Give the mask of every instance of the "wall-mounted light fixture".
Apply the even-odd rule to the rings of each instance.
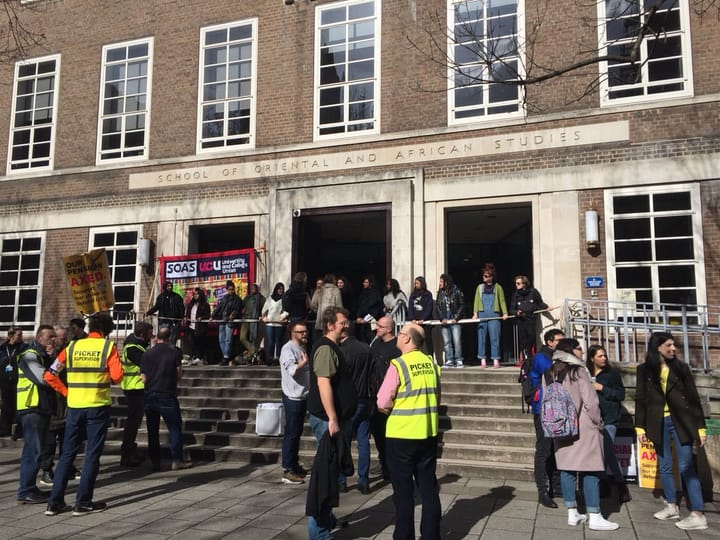
[[[143,267],[150,266],[152,262],[152,240],[147,238],[141,238],[139,241],[137,254],[138,264]]]
[[[586,244],[588,249],[598,249],[600,244],[599,237],[599,216],[597,210],[589,210],[585,212],[585,230]]]

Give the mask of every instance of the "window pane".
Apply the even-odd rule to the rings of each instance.
[[[35,304],[37,299],[37,289],[23,289],[19,291],[19,304]]]
[[[134,298],[134,293],[135,289],[131,286],[115,286],[114,289],[115,296],[115,300],[119,302],[133,302]]]
[[[30,269],[38,269],[40,264],[40,254],[26,254],[22,257],[21,264],[21,269],[25,270]]]
[[[21,271],[20,274],[19,285],[23,286],[38,285],[39,272],[31,270]]]
[[[651,241],[643,241],[639,242],[615,242],[616,261],[620,262],[639,261],[648,261],[652,260]]]
[[[649,202],[649,197],[646,195],[633,195],[631,196],[617,196],[613,198],[613,212],[616,214],[622,214],[646,212],[650,211]]]
[[[682,239],[660,240],[656,241],[655,244],[656,256],[657,260],[663,260],[694,259],[694,246],[693,241],[690,237],[689,239]]]
[[[645,288],[649,288],[652,286],[651,273],[651,269],[648,267],[633,267],[631,268],[621,267],[616,269],[616,283],[618,288],[624,289]]]
[[[656,237],[667,237],[688,236],[692,236],[692,219],[690,215],[681,216],[654,218],[655,234]]]
[[[11,252],[16,252],[20,250],[21,246],[21,239],[4,239],[2,245],[2,252],[6,253]]]
[[[693,266],[687,265],[683,265],[679,266],[662,266],[658,267],[659,286],[662,288],[673,287],[693,287],[696,285],[695,276],[695,270]]]
[[[665,303],[681,305],[697,305],[697,300],[696,291],[693,289],[666,289],[660,291],[659,295],[660,299],[660,302]]]
[[[117,235],[117,239],[116,243],[118,246],[125,245],[136,245],[137,243],[138,233],[135,231],[129,231],[127,232],[119,232]]]
[[[650,220],[647,218],[639,218],[637,219],[623,219],[615,220],[614,225],[614,235],[616,240],[640,238],[650,238]]]
[[[15,270],[19,269],[20,259],[19,255],[5,255],[0,258],[0,270],[6,271],[11,270]]]
[[[653,204],[655,211],[664,211],[691,210],[690,192],[675,192],[673,193],[662,193],[653,195]]]

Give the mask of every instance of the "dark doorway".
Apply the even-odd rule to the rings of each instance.
[[[368,275],[374,276],[377,288],[382,290],[386,279],[390,273],[390,230],[391,204],[371,205],[299,210],[293,220],[293,243],[292,266],[293,272],[304,271],[308,274],[309,286],[314,287],[315,280],[328,272],[347,278],[355,295],[359,293],[363,276]]]
[[[191,226],[189,229],[188,250],[188,254],[209,253],[232,250],[254,248],[254,222],[244,223],[228,223],[220,224]]]
[[[527,275],[532,284],[533,276],[532,208],[530,204],[511,204],[447,209],[446,214],[446,237],[447,269],[466,296],[466,315],[472,315],[476,287],[482,280],[481,273],[484,263],[492,262],[496,265],[497,280],[503,288],[508,302],[515,287],[513,279],[515,275]],[[501,338],[501,353],[505,362],[514,362],[513,326],[510,320],[502,323]],[[463,329],[463,343],[464,357],[472,363],[477,359],[477,337],[474,326],[469,325]]]

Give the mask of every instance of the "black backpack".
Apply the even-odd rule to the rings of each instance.
[[[531,380],[530,373],[533,367],[533,357],[530,356],[524,360],[520,368],[520,372],[518,378],[518,382],[521,384],[522,406],[524,412],[527,404],[527,412],[530,412],[532,403],[539,387],[540,383],[533,385]]]

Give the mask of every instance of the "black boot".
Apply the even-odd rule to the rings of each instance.
[[[551,508],[558,508],[558,506],[555,502],[546,491],[540,491],[538,497],[538,503],[546,507]]]

